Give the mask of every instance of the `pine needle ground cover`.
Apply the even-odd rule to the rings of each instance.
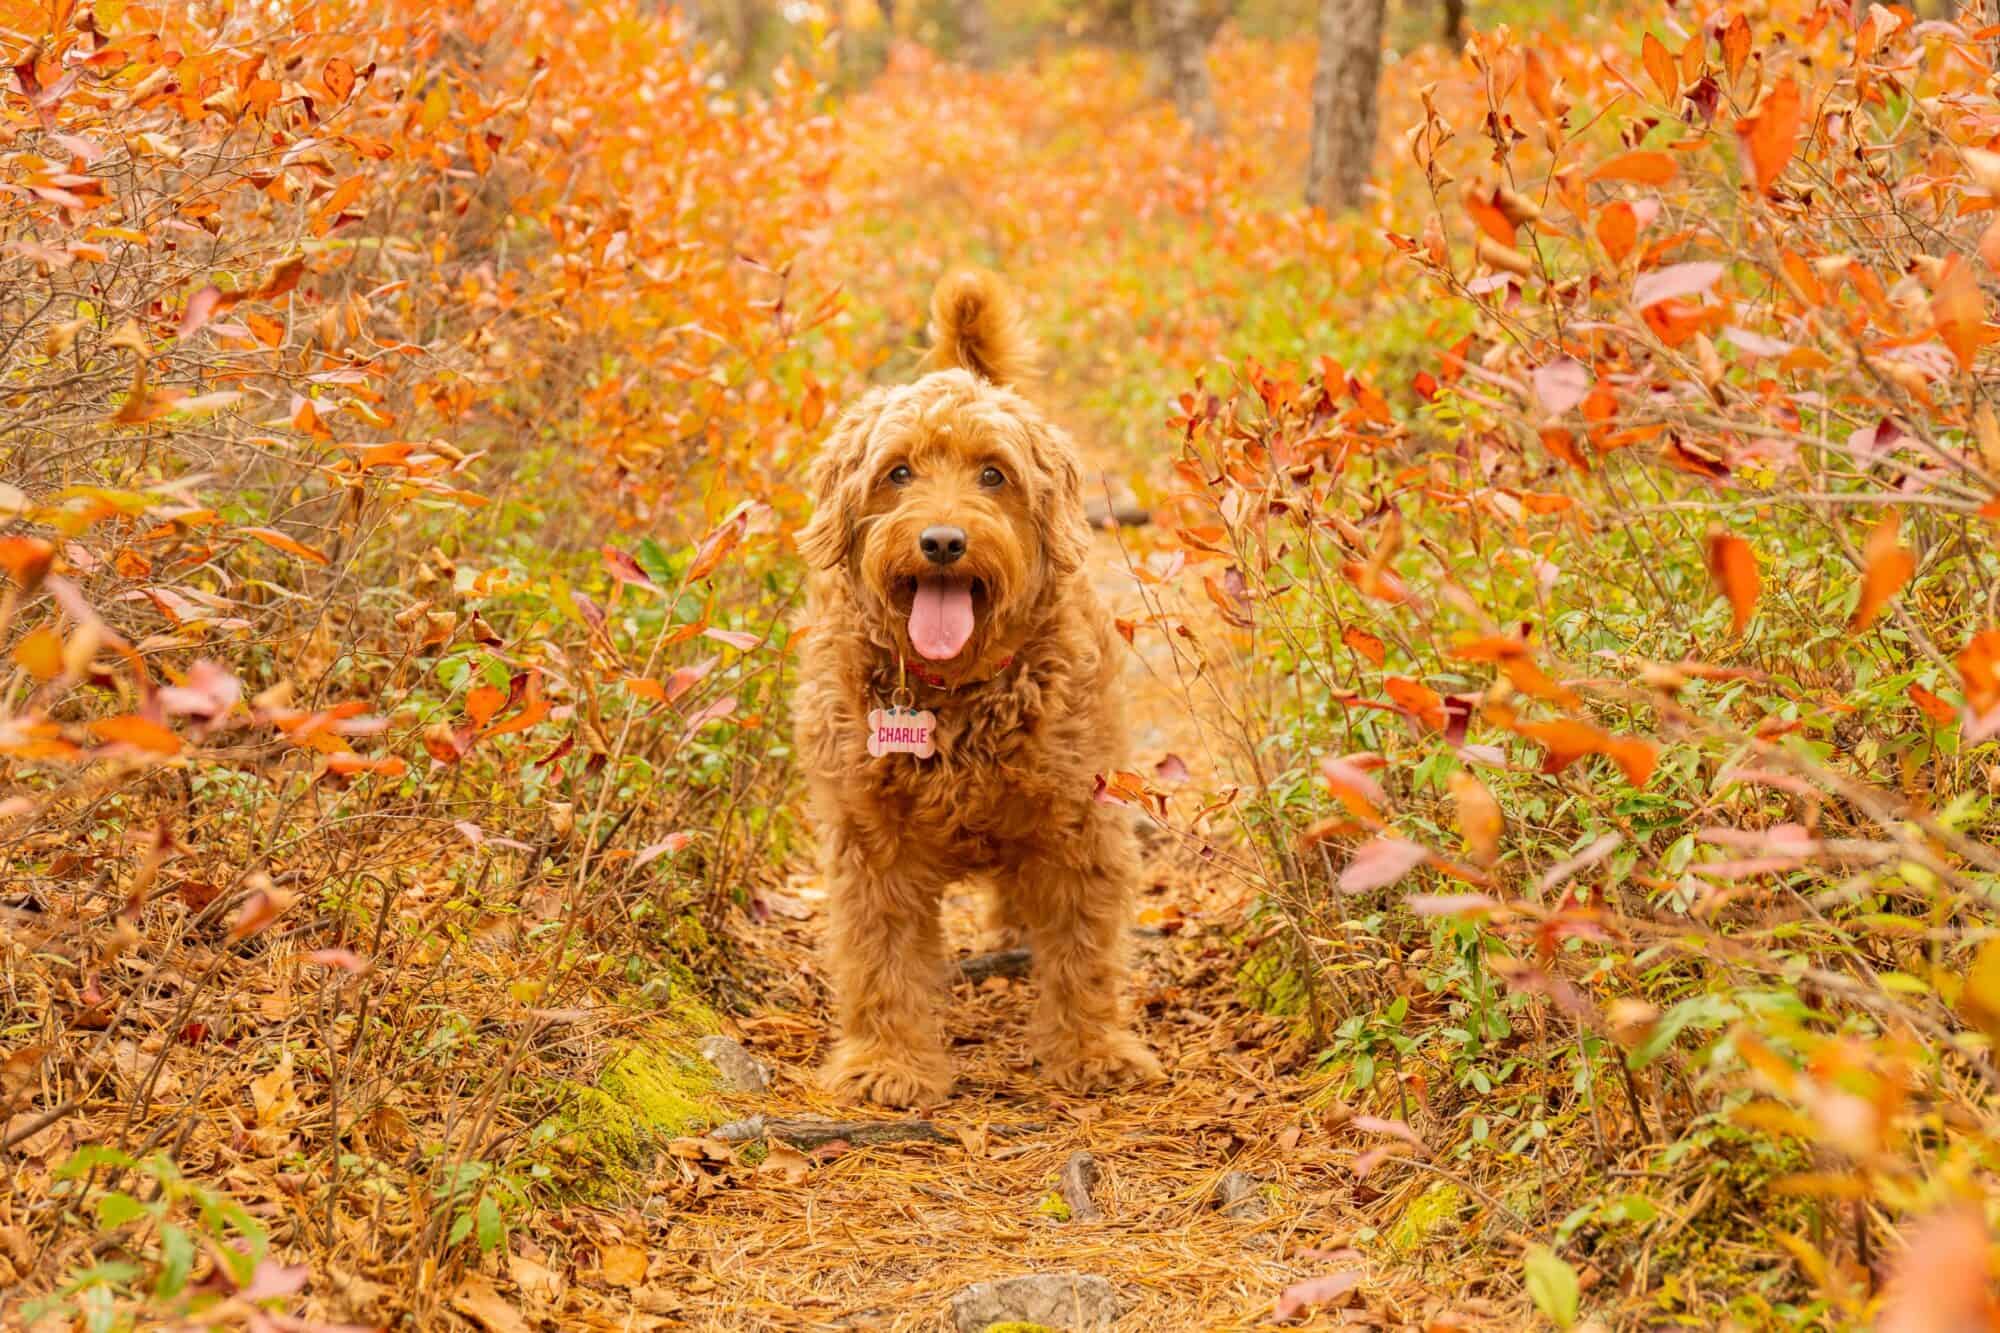
[[[1462,52],[1393,24],[1374,177],[1363,209],[1334,219],[1300,208],[1315,45],[1275,16],[1223,25],[1209,52],[1221,132],[1191,134],[1142,55],[1068,17],[986,70],[851,10],[800,9],[771,68],[737,80],[696,21],[638,3],[185,7],[97,1],[0,10],[10,80],[0,112],[0,855],[0,1320],[38,1327],[947,1327],[956,1293],[1025,1272],[1105,1278],[1125,1327],[1987,1327],[2000,946],[1993,946],[1995,738],[2000,732],[2000,446],[1988,305],[2000,259],[2000,111],[1982,17],[1799,1],[1480,11]],[[1004,271],[1051,350],[1046,398],[1092,453],[1105,503],[1152,520],[1097,537],[1097,577],[1129,640],[1135,767],[1103,778],[1151,843],[1134,942],[1142,1020],[1175,1082],[1124,1099],[1058,1097],[1029,1068],[1018,1027],[1031,975],[961,979],[948,1022],[964,1073],[953,1101],[884,1142],[812,1083],[827,1032],[814,951],[823,910],[784,741],[804,463],[841,402],[914,364],[931,282],[964,261]],[[725,1033],[771,1070],[766,1092],[733,1091],[698,1050]],[[1097,1168],[1083,1206],[1064,1189],[1077,1152]]]

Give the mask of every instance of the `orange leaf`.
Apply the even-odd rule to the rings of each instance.
[[[1748,22],[1742,13],[1733,16],[1720,38],[1726,68],[1732,83],[1740,78],[1750,53],[1752,38]]]
[[[1754,552],[1747,541],[1730,533],[1714,532],[1707,538],[1707,561],[1709,570],[1720,592],[1728,598],[1732,608],[1734,633],[1740,635],[1751,619],[1761,591],[1761,581]]]
[[[1746,151],[1759,192],[1767,194],[1793,155],[1802,122],[1801,94],[1796,81],[1788,74],[1776,84],[1755,115],[1739,122],[1736,130]]]
[[[1913,683],[1907,689],[1908,696],[1927,717],[1941,725],[1950,725],[1957,716],[1956,710],[1939,696],[1920,685]]]
[[[91,732],[106,742],[120,743],[163,755],[171,755],[179,752],[182,747],[181,738],[163,725],[137,715],[125,715],[95,721],[90,724]]]
[[[1642,59],[1649,76],[1658,88],[1663,100],[1671,104],[1679,89],[1679,70],[1674,58],[1660,40],[1651,33],[1646,33],[1642,45]]]
[[[1870,534],[1865,550],[1861,593],[1850,627],[1854,630],[1865,629],[1879,614],[1884,606],[1912,577],[1916,566],[1914,553],[1898,543],[1899,515],[1892,509]]]
[[[0,535],[0,570],[4,570],[13,583],[25,592],[32,592],[38,589],[52,566],[55,550],[53,544],[43,538],[17,535]]]
[[[465,706],[467,713],[478,727],[484,727],[500,710],[507,703],[508,691],[495,686],[487,685],[474,688],[468,693]]]
[[[1377,667],[1384,665],[1386,655],[1385,645],[1381,639],[1354,626],[1350,625],[1342,630],[1342,640],[1351,649]]]
[[[739,542],[747,525],[743,516],[739,515],[726,521],[704,538],[685,576],[687,582],[693,582],[709,575]]]
[[[1653,150],[1634,150],[1605,161],[1591,172],[1590,179],[1595,182],[1614,181],[1626,181],[1649,185],[1664,185],[1672,181],[1677,173],[1677,164],[1668,154]]]
[[[36,678],[46,681],[61,675],[63,670],[63,643],[61,637],[51,626],[43,625],[26,635],[14,647],[12,655],[16,663]]]
[[[330,564],[329,558],[322,553],[301,543],[281,531],[263,527],[250,527],[237,530],[243,535],[250,537],[264,544],[319,565]]]
[[[1636,212],[1629,203],[1618,201],[1606,207],[1600,215],[1596,227],[1597,236],[1608,256],[1616,264],[1622,264],[1636,246],[1638,228]]]
[[[1971,370],[1979,348],[1984,340],[1985,306],[1982,292],[1968,265],[1955,254],[1945,261],[1932,295],[1931,308],[1938,333],[1952,351],[1962,370]]]
[[[1441,731],[1445,729],[1447,719],[1442,696],[1418,682],[1401,677],[1388,677],[1383,684],[1391,700],[1403,711],[1416,719],[1428,729]]]
[[[1482,865],[1489,865],[1497,858],[1500,840],[1504,827],[1504,818],[1497,802],[1485,786],[1471,773],[1461,770],[1450,774],[1449,786],[1454,802],[1457,821],[1472,859]]]
[[[336,102],[345,102],[353,90],[357,80],[356,72],[351,62],[341,57],[334,57],[327,60],[322,70],[321,80],[327,91]]]

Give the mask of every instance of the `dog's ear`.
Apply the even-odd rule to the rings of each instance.
[[[844,412],[814,458],[807,483],[814,496],[814,516],[796,533],[796,543],[803,557],[816,569],[833,569],[846,559],[854,539],[855,527],[867,488],[863,470],[869,435],[880,414],[884,393],[872,392]]]
[[[964,270],[947,275],[933,292],[930,329],[933,345],[921,364],[924,371],[960,368],[998,385],[1016,385],[1032,377],[1039,351],[1021,320],[1010,295],[995,275],[979,270]]]
[[[1052,425],[1037,422],[1029,432],[1033,456],[1043,482],[1036,503],[1037,517],[1050,565],[1059,576],[1071,575],[1083,567],[1088,557],[1090,538],[1082,491],[1082,468],[1078,450],[1067,434]]]

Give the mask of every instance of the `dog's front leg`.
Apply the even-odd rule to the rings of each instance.
[[[1121,992],[1126,978],[1121,953],[1136,865],[1128,831],[1094,811],[1086,817],[1082,858],[1070,846],[1022,865],[1016,890],[1032,936],[1033,974],[1040,987],[1030,1040],[1048,1075],[1060,1085],[1079,1092],[1162,1078],[1161,1064],[1125,1022]]]
[[[822,1075],[830,1091],[891,1106],[924,1105],[944,1099],[952,1090],[952,1073],[943,1043],[937,1006],[943,990],[944,954],[938,906],[942,883],[932,884],[933,876],[905,867],[875,868],[855,856],[835,856],[830,875],[830,927],[827,963],[835,994],[841,1032]]]

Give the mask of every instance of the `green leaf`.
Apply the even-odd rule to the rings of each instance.
[[[495,1198],[490,1193],[481,1197],[476,1209],[477,1242],[481,1253],[490,1253],[499,1248],[505,1241],[505,1229],[500,1210]]]
[[[1574,1270],[1548,1247],[1539,1244],[1528,1247],[1524,1257],[1527,1291],[1538,1309],[1561,1329],[1569,1329],[1577,1321],[1580,1299],[1580,1282]]]
[[[130,1155],[106,1145],[88,1144],[77,1149],[55,1173],[55,1179],[60,1180],[74,1179],[100,1167],[129,1168],[136,1163]]]
[[[191,1272],[196,1252],[193,1240],[185,1230],[177,1225],[169,1223],[162,1227],[160,1239],[161,1265],[154,1284],[154,1295],[160,1299],[170,1299],[177,1296],[184,1290]]]
[[[460,1212],[455,1218],[448,1235],[447,1246],[452,1247],[461,1243],[472,1231],[474,1220],[470,1212]]]
[[[147,1206],[131,1196],[122,1192],[114,1192],[102,1196],[98,1201],[96,1209],[99,1228],[105,1230],[115,1229],[147,1216],[149,1210]]]

